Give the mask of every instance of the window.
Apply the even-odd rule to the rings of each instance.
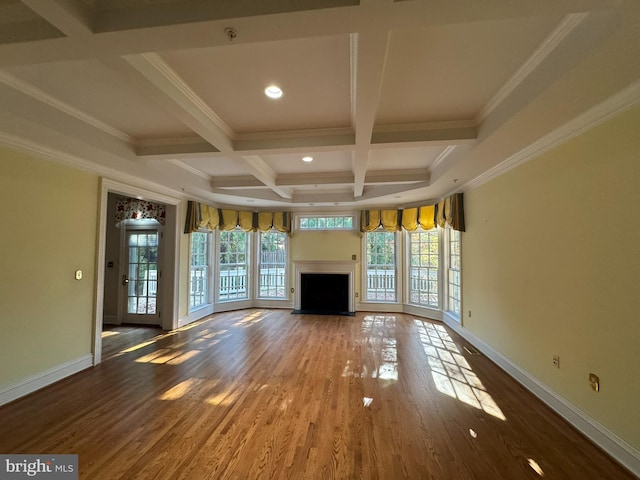
[[[409,233],[409,264],[409,303],[435,308],[439,308],[439,233],[437,229],[432,229],[427,231],[421,230]]]
[[[248,276],[248,246],[249,236],[246,232],[239,230],[225,231],[220,232],[219,251],[219,286],[218,293],[220,301],[224,301],[248,298],[247,282]]]
[[[449,227],[445,230],[448,236],[448,278],[447,287],[448,291],[447,310],[455,314],[460,318],[461,312],[461,233]]]
[[[365,300],[377,302],[396,302],[396,262],[395,233],[384,231],[376,231],[366,233],[366,287]]]
[[[352,230],[354,227],[354,215],[343,215],[341,216],[304,216],[298,217],[298,228],[301,230]]]
[[[210,303],[209,296],[210,259],[211,232],[193,232],[190,236],[190,297],[189,306],[191,310]]]
[[[259,277],[258,294],[259,298],[265,298],[282,299],[286,298],[286,285],[287,265],[288,261],[287,254],[287,235],[284,233],[273,231],[267,232],[260,232],[259,243]]]

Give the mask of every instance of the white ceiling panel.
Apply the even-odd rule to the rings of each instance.
[[[560,18],[544,18],[540,19],[518,19],[459,24],[424,29],[394,30],[391,34],[377,120],[378,124],[389,124],[446,121],[472,120],[532,53],[558,23]]]
[[[279,174],[310,174],[328,172],[350,172],[351,166],[351,152],[347,151],[339,151],[337,152],[311,152],[303,154],[297,153],[291,154],[269,155],[263,155],[263,159]],[[301,159],[306,156],[312,156],[313,162],[305,162]]]
[[[177,73],[216,113],[227,125],[237,133],[341,127],[350,126],[350,74],[349,37],[345,35],[251,44],[242,44],[196,50],[164,52],[163,57]],[[266,97],[263,90],[272,83],[277,85],[285,92],[280,100],[273,100]]]

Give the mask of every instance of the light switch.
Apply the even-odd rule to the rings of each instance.
[[[76,270],[75,275],[75,279],[77,280],[81,280],[83,276],[83,271],[81,270]]]

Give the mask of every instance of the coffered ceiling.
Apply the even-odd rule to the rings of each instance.
[[[287,209],[339,207],[344,208],[408,206],[431,201],[478,185],[626,109],[640,100],[640,3],[636,0],[456,0],[264,0],[247,3],[235,0],[0,0],[0,143],[91,171],[109,178],[223,206]],[[280,100],[266,97],[263,90],[273,84],[284,91]]]

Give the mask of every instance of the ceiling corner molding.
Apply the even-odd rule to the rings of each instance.
[[[530,75],[557,47],[588,15],[588,13],[577,13],[566,15],[555,29],[551,32],[513,75],[500,89],[496,94],[478,114],[475,119],[475,124],[479,125]]]
[[[516,153],[462,186],[462,190],[476,188],[534,158],[572,139],[618,115],[640,103],[640,79],[616,94],[586,111],[572,120]]]
[[[14,135],[3,132],[0,132],[0,144],[28,153],[40,158],[51,160],[94,173],[103,174],[107,171],[97,171],[95,164],[74,155],[69,154]]]
[[[0,82],[17,91],[77,119],[129,144],[133,144],[136,140],[126,133],[116,128],[111,126],[92,116],[87,114],[72,106],[50,95],[38,88],[4,71],[0,71]]]
[[[188,85],[166,62],[158,53],[145,53],[145,54],[126,56],[125,60],[131,64],[137,69],[140,64],[140,59],[143,59],[147,64],[155,69],[160,74],[192,104],[201,113],[210,121],[218,127],[228,138],[233,139],[236,134]]]
[[[458,145],[449,145],[440,153],[432,163],[430,166],[430,171],[434,170],[436,168],[454,151],[457,146]]]
[[[166,161],[193,174],[208,181],[212,180],[211,179],[210,175],[207,174],[181,161],[176,159],[168,159]]]

